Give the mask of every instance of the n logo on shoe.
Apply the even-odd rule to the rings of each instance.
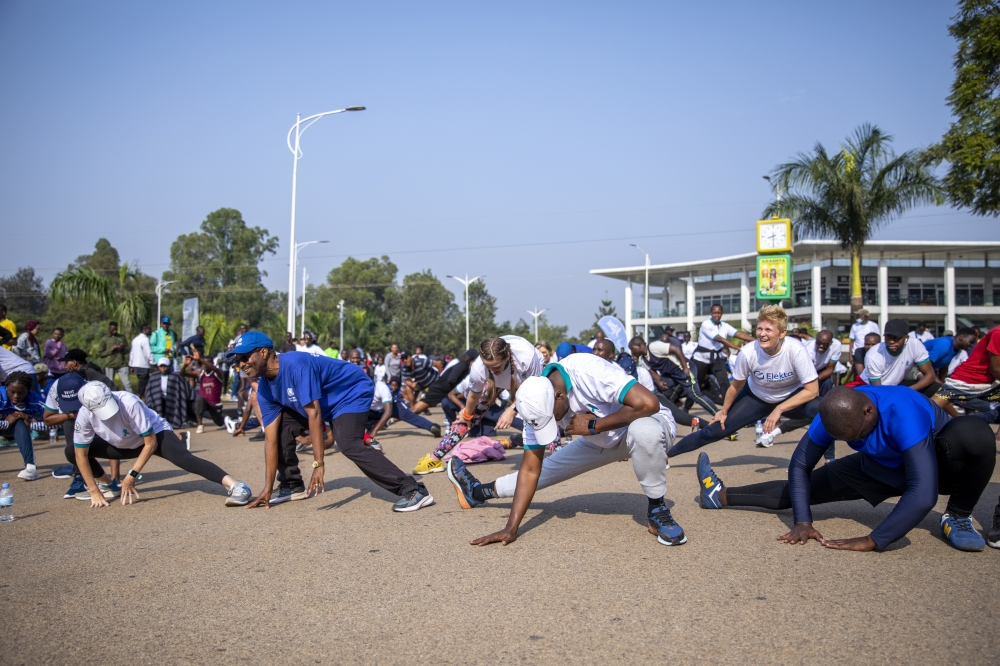
[[[714,484],[711,479],[711,477],[707,477],[702,480],[702,482],[707,490],[714,486]]]

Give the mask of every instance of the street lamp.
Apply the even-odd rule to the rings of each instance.
[[[339,316],[339,334],[340,332],[339,348],[342,354],[344,347],[344,300],[340,300],[338,304]]]
[[[645,266],[644,307],[645,309],[644,314],[645,326],[644,337],[647,344],[649,340],[649,268],[650,264],[649,259],[649,255],[636,244],[630,244],[630,246],[634,247],[645,255]]]
[[[535,311],[526,311],[534,317],[534,323],[535,343],[538,344],[538,317],[547,310],[537,310],[537,305]]]
[[[762,176],[769,184],[773,186],[776,194],[776,200],[780,203],[782,192],[781,187],[779,183],[773,182],[770,176],[764,175],[766,176]]]
[[[297,270],[297,257],[300,250],[306,246],[313,244],[318,244],[327,243],[330,241],[324,240],[318,241],[311,241],[295,244],[293,247],[291,269],[293,276]],[[289,328],[292,330],[290,331],[294,336],[294,305],[296,289],[294,280],[290,285],[289,293],[290,303],[294,304],[290,313],[291,316]]]
[[[446,276],[447,277],[455,279],[461,283],[465,289],[465,308],[466,330],[466,349],[470,348],[469,315],[469,285],[486,276],[479,276],[469,279],[467,273],[464,281],[462,278],[450,275]]]
[[[305,327],[304,329],[305,319],[305,306],[306,288],[306,284],[308,277],[306,267],[303,267],[303,277],[302,275],[303,284],[301,308],[301,315],[300,338],[304,337]]]
[[[170,284],[178,282],[179,281],[166,281],[158,280],[155,290],[157,297],[157,328],[161,326],[162,321],[161,312],[161,306],[162,292],[164,287]]]
[[[319,119],[325,116],[350,111],[362,111],[366,108],[362,106],[351,106],[345,108],[313,115],[304,119],[297,113],[297,121],[289,131],[286,141],[289,149],[293,154],[293,174],[290,240],[289,238],[290,258],[289,287],[288,301],[287,328],[289,332],[294,334],[294,318],[295,300],[294,295],[296,275],[295,256],[296,252],[295,237],[295,227],[297,172],[297,163],[302,155],[300,148],[300,138],[306,129]],[[292,135],[293,131],[295,135],[294,146],[292,144]]]

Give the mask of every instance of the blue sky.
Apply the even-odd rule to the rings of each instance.
[[[283,241],[281,252],[264,263],[267,287],[286,290],[292,158],[284,139],[296,117],[356,104],[369,110],[322,119],[304,135],[299,171],[297,240],[329,239],[299,256],[315,282],[346,257],[389,255],[404,274],[429,267],[435,274],[484,275],[503,319],[516,319],[537,305],[574,333],[590,323],[605,291],[623,312],[622,283],[587,275],[592,268],[642,264],[636,241],[659,263],[753,251],[753,225],[771,195],[761,175],[819,141],[834,148],[861,123],[872,122],[895,136],[897,151],[927,146],[946,131],[954,42],[947,32],[953,4],[913,0],[905,2],[523,3],[0,2],[0,215],[4,228],[2,272],[32,264],[47,280],[103,236],[153,276],[168,268],[170,245],[177,235],[194,231],[211,210],[230,206]],[[902,239],[996,239],[996,223],[944,207],[913,211],[879,236]]]

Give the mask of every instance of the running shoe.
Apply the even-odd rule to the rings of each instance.
[[[984,550],[986,540],[975,530],[970,517],[960,518],[947,514],[942,515],[940,523],[943,536],[950,544],[958,550],[976,552]]]
[[[272,492],[270,499],[270,504],[274,505],[294,500],[302,500],[306,498],[307,494],[304,488],[295,489],[285,488],[280,488]]]
[[[296,453],[304,453],[312,451],[312,446],[310,445],[299,443],[296,447]]]
[[[990,547],[1000,549],[1000,504],[995,509],[992,527],[987,536],[987,543]]]
[[[711,466],[709,458],[705,452],[701,452],[698,457],[697,464],[697,472],[699,484],[699,502],[703,509],[719,509],[723,508],[719,496],[722,490],[725,486],[715,473]]]
[[[414,474],[421,475],[444,471],[444,465],[441,460],[429,454],[425,454],[425,456],[420,459],[413,471]]]
[[[650,533],[656,535],[659,543],[669,546],[681,545],[687,542],[686,536],[683,530],[674,520],[669,509],[662,501],[660,505],[648,512],[648,529]]]
[[[55,478],[62,479],[71,478],[73,475],[73,465],[62,465],[55,468],[52,472],[52,476]]]
[[[732,441],[737,441],[739,435],[738,431],[734,432],[726,437],[727,440]]]
[[[26,481],[30,481],[37,480],[39,476],[36,465],[32,464],[28,464],[17,476],[21,479]]]
[[[757,438],[755,442],[757,447],[769,448],[773,445],[773,441],[776,437],[779,431],[776,429],[770,433],[762,434]]]
[[[412,512],[435,503],[433,496],[424,490],[416,489],[410,495],[399,500],[393,505],[393,512]]]
[[[249,438],[249,441],[257,442],[258,441],[265,441],[265,434],[263,429],[260,429],[256,434]]]
[[[447,467],[447,476],[454,486],[458,495],[458,499],[460,506],[464,509],[470,509],[483,504],[473,498],[473,489],[481,483],[468,471],[466,464],[457,457],[452,457],[449,461]]]
[[[440,425],[436,424],[433,424],[430,429],[431,434],[435,437],[441,437],[442,431]]]
[[[77,495],[82,493],[87,494],[87,487],[82,475],[74,475],[71,485],[62,498],[66,499],[75,498]],[[88,498],[89,500],[89,493]]]
[[[195,432],[197,433],[195,434],[200,434],[204,433],[204,426],[202,425],[198,425]]]
[[[114,489],[112,489],[111,484],[103,484],[99,483],[98,488],[104,498],[110,500],[115,498],[116,496]],[[76,494],[74,497],[79,500],[84,501],[89,501],[91,498],[90,492],[85,486],[83,492]],[[121,493],[119,485],[118,485],[117,494],[119,497]]]
[[[224,422],[226,429],[229,434],[233,434],[235,432],[237,425],[238,425],[236,421],[227,415],[224,418]]]
[[[369,446],[377,451],[382,452],[383,448],[381,444],[375,439],[370,439],[367,444]]]
[[[108,492],[112,493],[110,498],[119,497],[121,494],[121,487],[120,483],[117,479],[113,479],[109,484],[99,484],[99,489],[103,492],[105,497],[108,497]]]
[[[228,491],[228,496],[225,502],[225,506],[244,506],[248,504],[252,496],[250,488],[243,482],[236,482]]]

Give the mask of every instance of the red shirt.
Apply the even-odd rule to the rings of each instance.
[[[216,374],[203,371],[199,379],[199,393],[209,404],[216,405],[221,404],[222,383]]]
[[[1000,325],[986,333],[980,341],[970,350],[968,359],[956,368],[950,378],[959,381],[969,384],[992,384],[996,379],[990,371],[991,355],[1000,355]]]

